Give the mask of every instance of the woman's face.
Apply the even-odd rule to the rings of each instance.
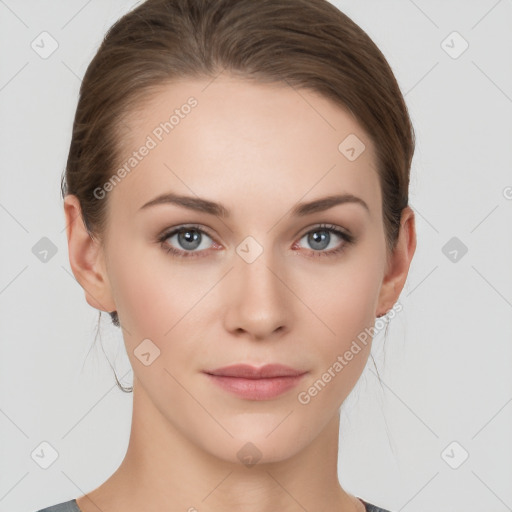
[[[107,187],[108,217],[104,255],[109,287],[123,330],[127,350],[134,372],[135,397],[142,414],[158,417],[191,442],[222,459],[236,461],[244,444],[251,442],[260,451],[260,463],[287,458],[311,443],[337,416],[339,407],[357,382],[371,349],[357,337],[373,326],[376,314],[384,310],[379,298],[387,266],[381,196],[374,149],[365,132],[349,114],[318,94],[284,85],[260,85],[223,75],[212,81],[184,81],[167,86],[127,122],[131,130],[126,139],[125,170]],[[239,363],[252,365],[283,364],[305,373],[292,388],[273,396],[240,395],[222,387],[205,372]],[[323,198],[349,195],[357,199],[343,202],[315,203]],[[153,200],[166,194],[185,198],[178,202]],[[330,229],[351,235],[352,243]],[[344,356],[352,348],[352,358]]]

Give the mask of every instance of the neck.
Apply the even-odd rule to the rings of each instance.
[[[150,512],[168,509],[192,512],[219,512],[227,510],[239,510],[245,512],[303,512],[307,510],[321,510],[327,512],[357,512],[365,509],[362,503],[341,488],[337,474],[339,426],[339,413],[335,416],[306,448],[285,460],[245,465],[239,461],[223,460],[193,443],[187,435],[163,416],[148,397],[139,382],[134,381],[134,396],[132,421],[129,445],[124,460],[117,470],[103,485],[76,501],[83,512],[102,510],[132,512],[143,510]],[[243,443],[233,443],[239,450]]]

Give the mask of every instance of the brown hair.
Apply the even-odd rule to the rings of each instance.
[[[91,236],[101,239],[106,223],[106,199],[98,199],[93,192],[110,179],[121,159],[126,117],[160,86],[177,78],[213,78],[223,71],[258,82],[282,82],[294,87],[315,91],[351,112],[366,131],[375,146],[383,201],[382,210],[388,251],[394,249],[398,236],[402,211],[408,204],[409,175],[415,144],[414,131],[405,102],[392,70],[380,50],[361,28],[327,0],[147,0],[118,20],[108,31],[87,69],[81,85],[66,168],[61,183],[62,196],[74,193],[80,202],[83,221]],[[114,325],[119,325],[117,313],[111,312]]]

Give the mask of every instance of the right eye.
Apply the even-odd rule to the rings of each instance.
[[[213,239],[202,229],[199,226],[193,225],[187,226],[180,226],[164,233],[159,239],[165,251],[179,257],[192,257],[201,256],[206,251],[208,244],[203,244],[205,236],[206,237],[211,240]],[[175,237],[175,243],[172,245],[167,242]]]

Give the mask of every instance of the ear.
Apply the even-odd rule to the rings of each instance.
[[[383,315],[389,311],[397,301],[404,286],[409,270],[410,265],[416,248],[416,239],[415,218],[413,210],[408,206],[402,211],[399,235],[395,249],[389,256],[386,272],[380,291],[377,310],[379,315]]]
[[[92,238],[84,225],[79,199],[74,195],[69,194],[65,197],[64,202],[69,259],[72,270],[75,277],[84,290],[86,299],[89,305],[96,309],[108,312],[116,310],[106,269],[103,249],[99,241]]]

